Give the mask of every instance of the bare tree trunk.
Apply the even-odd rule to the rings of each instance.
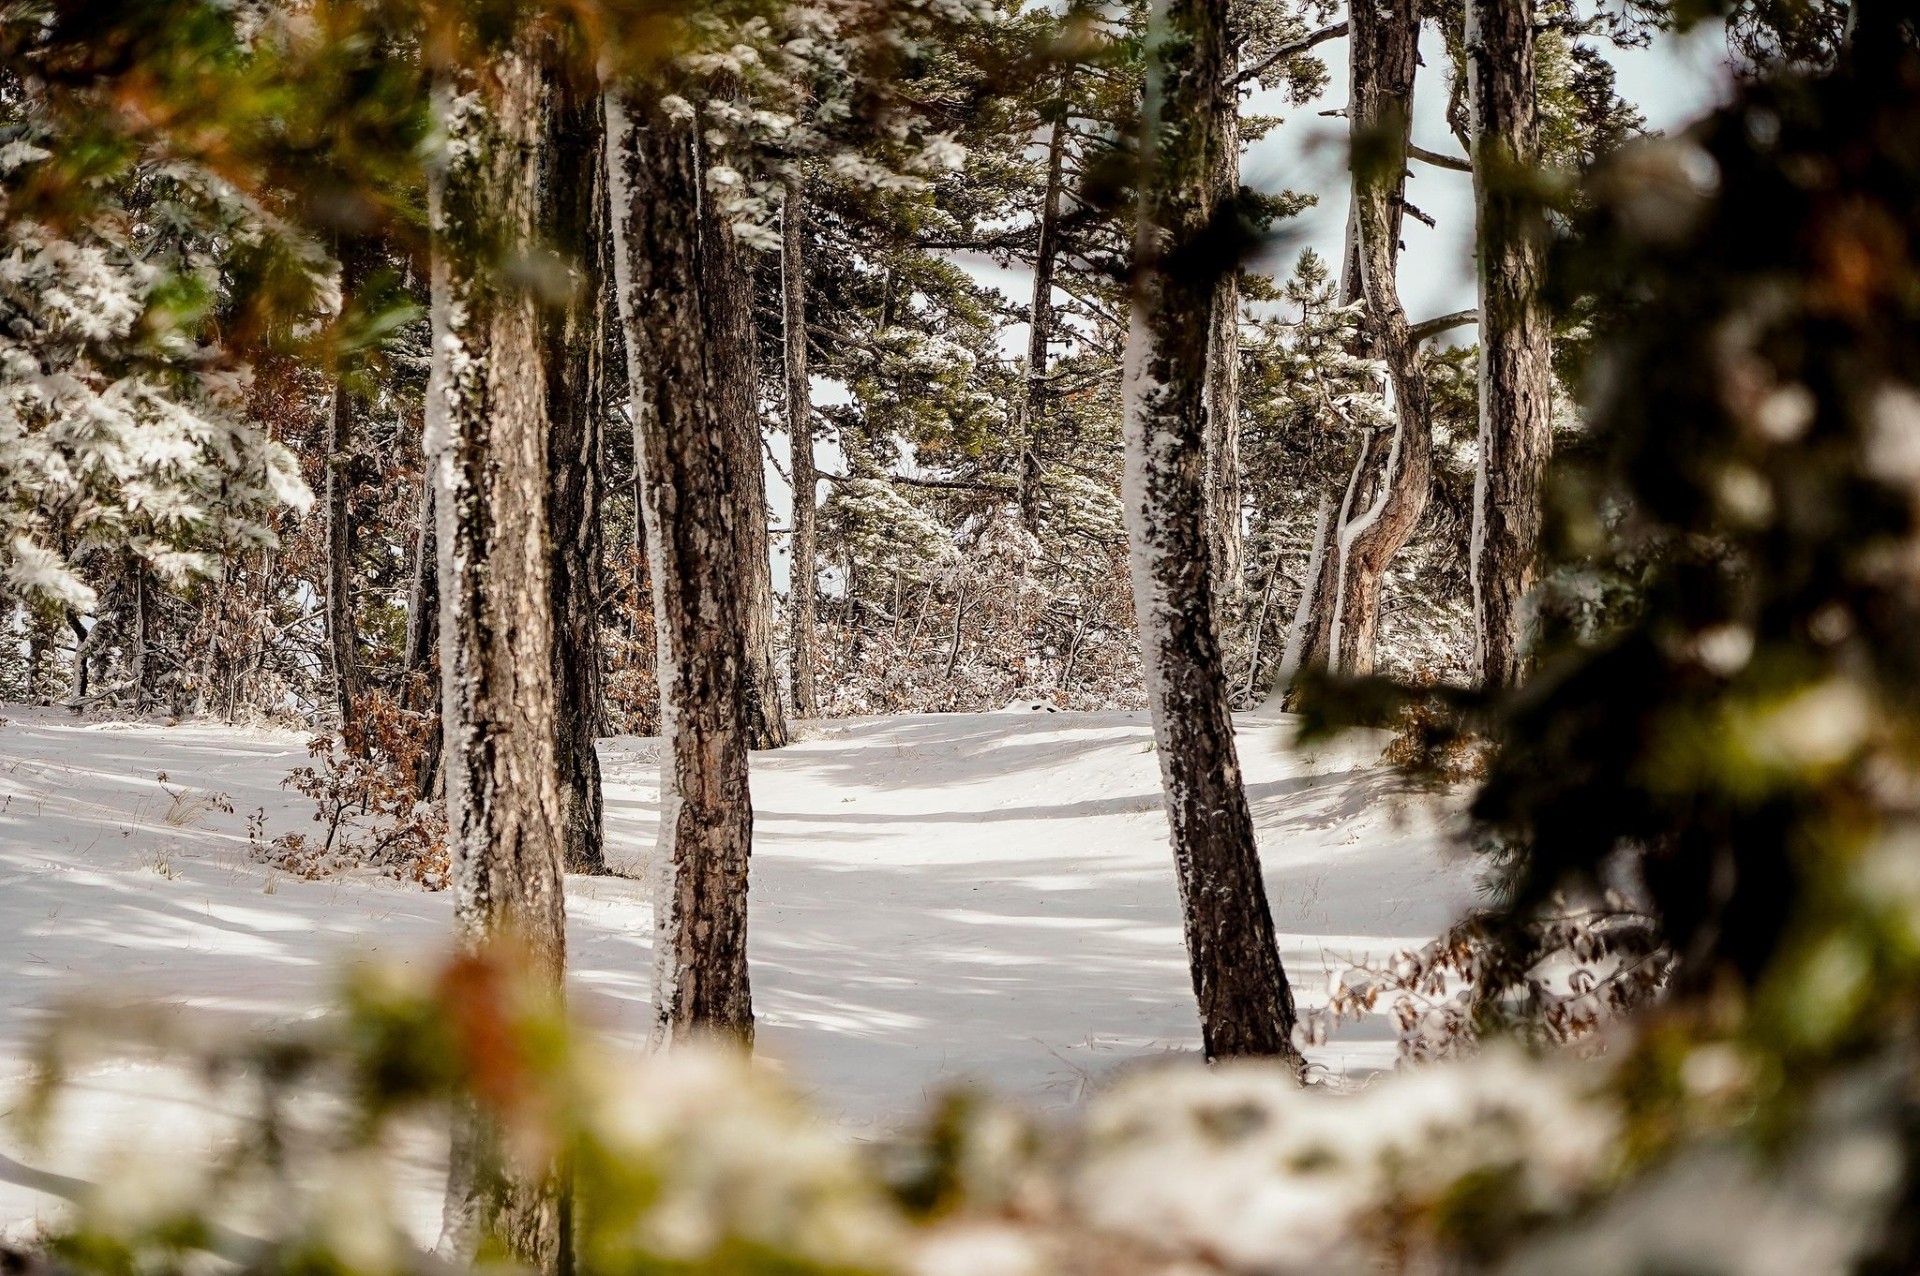
[[[1431,409],[1419,353],[1399,298],[1396,274],[1420,23],[1418,0],[1388,0],[1381,6],[1354,6],[1349,45],[1352,196],[1348,226],[1348,269],[1342,300],[1364,299],[1368,352],[1385,363],[1394,398],[1395,426],[1384,437],[1364,436],[1318,572],[1310,575],[1306,610],[1297,619],[1284,674],[1289,680],[1304,667],[1325,667],[1346,675],[1365,675],[1373,669],[1382,584],[1388,565],[1410,537],[1424,512],[1431,481]]]
[[[533,974],[559,994],[565,964],[560,781],[556,762],[546,403],[542,327],[536,299],[503,267],[533,252],[539,227],[546,99],[545,39],[524,30],[507,49],[437,87],[436,108],[450,143],[429,184],[433,243],[433,371],[425,448],[436,480],[443,715],[456,938],[471,953],[505,940],[523,951]],[[529,1165],[507,1152],[491,1119],[471,1109],[457,1119],[441,1245],[447,1257],[467,1262],[484,1243],[547,1274],[568,1267],[569,1205],[558,1165]]]
[[[326,513],[326,564],[325,615],[336,711],[343,726],[353,720],[353,703],[363,691],[357,653],[358,642],[352,591],[352,522],[348,500],[350,484],[346,471],[365,411],[365,403],[348,370],[337,371],[326,445],[325,495]],[[343,297],[350,298],[369,275],[376,244],[358,236],[343,236],[338,245]]]
[[[129,553],[127,563],[133,591],[133,616],[130,669],[135,713],[144,713],[151,706],[152,698],[149,664],[149,646],[151,631],[151,609],[149,576],[144,561]]]
[[[1243,561],[1239,370],[1239,270],[1236,262],[1219,274],[1210,304],[1206,379],[1207,443],[1206,462],[1210,552],[1217,627],[1225,647],[1232,647],[1240,625]],[[1210,106],[1221,143],[1216,159],[1215,197],[1223,213],[1236,208],[1240,185],[1239,92],[1230,75],[1221,82]],[[1237,43],[1229,33],[1226,66],[1238,68]]]
[[[700,252],[710,364],[714,371],[718,405],[726,414],[735,451],[735,496],[740,508],[733,525],[744,606],[746,676],[742,686],[751,749],[782,748],[789,740],[779,683],[763,448],[757,387],[758,359],[753,321],[753,286],[744,251],[727,218],[703,192],[700,201]],[[697,158],[703,172],[713,160],[696,133]]]
[[[707,340],[716,323],[708,308],[729,303],[708,289],[715,236],[702,233],[702,186],[692,121],[671,117],[651,90],[643,96],[606,95],[607,140],[619,305],[625,336],[656,615],[665,758],[655,887],[654,996],[656,1041],[680,1041],[707,1031],[752,1041],[753,1021],[747,954],[747,899],[752,813],[747,783],[747,592],[735,523],[756,507],[741,499],[739,423],[730,399],[734,371]]]
[[[819,716],[816,682],[817,644],[817,473],[815,465],[806,324],[806,267],[804,249],[805,190],[803,179],[796,173],[786,177],[783,216],[782,275],[787,428],[789,432],[793,511],[790,546],[789,639],[790,680],[794,714],[802,719]]]
[[[569,273],[564,298],[544,313],[550,485],[548,510],[553,536],[554,685],[565,863],[570,872],[604,873],[602,784],[595,735],[603,716],[599,636],[603,427],[605,390],[606,204],[603,179],[604,125],[597,80],[590,58],[582,50],[567,49],[555,69],[547,155],[552,167],[542,183],[549,194],[543,209],[546,243],[565,260]]]
[[[68,610],[67,615],[68,623],[75,636],[75,644],[70,666],[70,701],[77,712],[89,691],[89,659],[95,644],[94,634],[104,632],[97,621],[90,631],[77,611]]]
[[[1162,0],[1157,6],[1142,145],[1141,202],[1134,256],[1134,298],[1125,362],[1126,459],[1124,501],[1130,525],[1131,567],[1149,699],[1182,903],[1185,934],[1207,1056],[1272,1055],[1299,1061],[1292,1040],[1294,1005],[1279,954],[1236,754],[1227,687],[1213,622],[1205,483],[1207,323],[1218,276],[1205,236],[1216,234],[1218,151],[1225,143],[1210,105],[1227,75],[1226,0]]]
[[[407,623],[403,661],[403,697],[409,709],[435,709],[428,728],[429,733],[414,782],[419,800],[430,799],[443,775],[441,764],[444,733],[435,690],[427,683],[439,637],[439,613],[437,537],[435,533],[434,472],[429,457],[428,472],[421,491],[413,573],[409,591]]]
[[[409,589],[407,624],[403,657],[403,672],[409,675],[428,671],[438,639],[438,593],[436,521],[434,495],[435,478],[429,457],[428,473],[421,490],[412,580]]]
[[[1480,330],[1479,389],[1479,454],[1476,470],[1470,565],[1475,614],[1475,668],[1482,684],[1500,687],[1518,682],[1525,667],[1524,605],[1537,567],[1545,472],[1550,449],[1551,380],[1548,319],[1541,298],[1546,227],[1534,185],[1540,151],[1534,68],[1534,0],[1467,0],[1466,45],[1473,122]]]
[[[1053,280],[1059,251],[1061,200],[1072,74],[1071,62],[1062,73],[1048,149],[1047,173],[1040,215],[1029,320],[1027,372],[1021,397],[1015,409],[1011,441],[1015,452],[1018,503],[1023,523],[1030,532],[1038,532],[1041,472],[1036,442],[1037,427],[1046,414],[1049,385],[1047,378],[1049,351],[1054,323],[1052,300]]]

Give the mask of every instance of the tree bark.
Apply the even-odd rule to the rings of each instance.
[[[364,691],[357,655],[358,639],[352,599],[352,521],[348,501],[350,486],[346,472],[365,412],[365,402],[347,369],[336,372],[326,445],[325,498],[326,514],[326,567],[325,612],[329,658],[337,715],[343,725],[353,720],[353,703]],[[376,244],[358,236],[342,236],[337,247],[341,268],[342,297],[350,299],[371,271]]]
[[[1019,508],[1023,524],[1032,534],[1038,531],[1042,473],[1035,435],[1047,409],[1048,390],[1047,369],[1054,320],[1052,301],[1053,282],[1059,250],[1061,201],[1072,72],[1071,62],[1062,73],[1048,148],[1046,180],[1040,213],[1030,308],[1026,379],[1014,416],[1012,435]]]
[[[753,283],[743,247],[726,216],[702,191],[699,202],[700,263],[706,292],[703,307],[719,405],[726,415],[735,452],[735,496],[740,508],[732,524],[744,603],[746,677],[742,687],[751,749],[783,748],[789,738],[779,685],[765,473],[757,384],[758,359],[753,314]],[[695,134],[696,158],[703,173],[712,161],[700,133]]]
[[[1239,627],[1244,559],[1241,510],[1239,355],[1239,270],[1236,262],[1219,274],[1209,310],[1206,394],[1209,543],[1217,625],[1224,645],[1230,647]],[[1210,106],[1221,141],[1215,163],[1215,198],[1222,215],[1234,216],[1240,187],[1239,92],[1234,75],[1218,84]],[[1226,65],[1238,72],[1238,43],[1229,30]]]
[[[753,1022],[746,944],[752,811],[747,784],[747,616],[752,600],[736,522],[756,507],[741,499],[739,421],[729,397],[737,387],[730,357],[708,339],[717,326],[710,308],[731,304],[708,287],[716,236],[702,233],[702,187],[692,120],[672,117],[651,90],[606,95],[608,161],[619,305],[626,341],[656,619],[665,757],[659,841],[655,857],[654,1036],[660,1043],[712,1032],[752,1042]]]
[[[1288,642],[1287,678],[1311,666],[1355,677],[1373,671],[1382,582],[1388,565],[1410,537],[1425,509],[1431,481],[1431,408],[1418,350],[1399,297],[1396,275],[1420,24],[1418,0],[1387,0],[1382,6],[1357,5],[1351,14],[1350,75],[1351,198],[1342,302],[1365,301],[1367,353],[1385,362],[1394,399],[1395,424],[1387,434],[1363,436],[1317,572],[1310,574],[1307,600]]]
[[[502,52],[438,85],[435,107],[449,145],[430,179],[434,343],[425,446],[436,482],[443,718],[456,938],[471,953],[505,942],[522,951],[531,973],[559,995],[565,960],[560,782],[555,754],[551,549],[547,519],[547,404],[539,304],[508,266],[531,257],[538,239],[547,77],[542,65],[546,39],[529,29]],[[441,1246],[448,1257],[467,1262],[484,1241],[541,1272],[560,1273],[567,1266],[568,1199],[558,1165],[528,1165],[508,1153],[488,1117],[471,1109],[457,1120]]]
[[[803,179],[796,173],[786,177],[783,213],[782,282],[787,425],[789,434],[793,513],[790,543],[789,642],[790,685],[795,716],[809,719],[819,716],[816,680],[817,646],[817,488],[806,326],[806,268],[804,248],[805,191]]]
[[[1156,5],[1142,147],[1141,202],[1134,256],[1134,299],[1125,360],[1125,505],[1130,527],[1130,558],[1148,694],[1177,871],[1191,971],[1207,1056],[1272,1055],[1299,1061],[1292,1040],[1294,1005],[1279,955],[1236,753],[1226,682],[1213,623],[1205,481],[1207,323],[1221,264],[1208,236],[1217,234],[1215,192],[1223,138],[1210,103],[1227,76],[1226,0],[1164,0]]]
[[[604,125],[597,80],[590,58],[569,48],[556,61],[549,127],[544,239],[568,268],[562,297],[543,315],[548,416],[549,524],[553,531],[552,587],[555,634],[553,661],[565,866],[575,873],[605,873],[602,785],[595,740],[603,717],[599,630],[606,316],[607,219],[603,177]]]
[[[1532,186],[1538,163],[1539,125],[1534,82],[1534,0],[1467,0],[1466,47],[1473,126],[1480,329],[1478,461],[1476,467],[1470,565],[1475,615],[1475,667],[1483,686],[1510,686],[1521,679],[1525,662],[1524,605],[1535,575],[1543,510],[1543,486],[1550,447],[1551,380],[1548,320],[1541,297],[1547,224]]]

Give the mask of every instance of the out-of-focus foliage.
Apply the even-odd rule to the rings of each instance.
[[[503,1131],[502,1152],[539,1165],[558,1153],[574,1168],[575,1261],[581,1273],[1130,1272],[1363,1272],[1391,1256],[1488,1254],[1591,1198],[1622,1162],[1619,1113],[1587,1069],[1537,1066],[1506,1052],[1384,1083],[1356,1099],[1300,1090],[1289,1074],[1261,1067],[1160,1067],[1122,1080],[1064,1129],[973,1096],[935,1106],[923,1129],[862,1149],[738,1055],[694,1048],[633,1060],[565,1022],[549,996],[518,976],[515,957],[503,952],[430,963],[358,966],[333,1013],[279,1031],[232,1034],[182,1017],[101,1005],[70,1012],[45,1038],[36,1083],[14,1116],[33,1138],[59,1140],[69,1095],[96,1067],[138,1060],[157,1089],[170,1074],[205,1113],[200,1156],[179,1148],[116,1146],[102,1163],[110,1168],[47,1237],[47,1254],[64,1270],[107,1276],[192,1271],[214,1256],[249,1270],[372,1276],[437,1269],[412,1249],[395,1171],[431,1144],[453,1106],[473,1103]]]
[[[1896,38],[1861,45],[1830,72],[1784,71],[1746,85],[1734,103],[1680,136],[1634,145],[1594,175],[1590,211],[1561,245],[1555,277],[1564,294],[1598,299],[1597,353],[1580,378],[1592,439],[1560,466],[1534,679],[1493,700],[1429,693],[1425,762],[1462,743],[1461,726],[1483,729],[1489,767],[1471,812],[1493,866],[1498,906],[1427,953],[1409,954],[1383,984],[1444,1002],[1442,1029],[1472,1036],[1518,1022],[1554,1039],[1575,1035],[1545,1016],[1583,994],[1596,1012],[1573,1028],[1603,1028],[1631,1133],[1652,1175],[1595,1215],[1596,1230],[1647,1210],[1660,1189],[1700,1198],[1713,1175],[1780,1200],[1804,1194],[1803,1223],[1870,1270],[1911,1270],[1920,1240],[1911,1206],[1920,1177],[1915,1036],[1920,988],[1920,572],[1920,51]],[[1579,1270],[1647,1270],[1653,1226],[1640,1244],[1586,1238],[1617,1265],[1580,1260],[1580,1241],[1563,1237],[1553,1252]],[[1834,1123],[1853,1132],[1859,1192],[1796,1183],[1833,1151]],[[1385,710],[1397,699],[1356,687],[1338,713]],[[1683,1269],[1744,1271],[1730,1243]],[[1638,990],[1595,1002],[1591,995],[1622,975]],[[1801,1149],[1737,1169],[1746,1149]]]

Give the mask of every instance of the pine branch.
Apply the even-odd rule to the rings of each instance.
[[[1472,162],[1464,157],[1451,156],[1414,145],[1409,145],[1408,156],[1433,166],[1454,171],[1471,173],[1473,169]]]
[[[1237,86],[1257,79],[1278,63],[1306,53],[1320,44],[1348,35],[1349,26],[1348,22],[1340,22],[1318,30],[1303,38],[1282,46],[1256,65],[1241,72],[1233,78],[1232,84]]]
[[[1470,308],[1430,318],[1413,325],[1409,329],[1410,340],[1417,344],[1449,330],[1478,322],[1479,316],[1477,309]]]

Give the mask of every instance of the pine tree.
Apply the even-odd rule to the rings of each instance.
[[[1535,18],[1533,0],[1467,0],[1464,44],[1470,77],[1480,325],[1480,427],[1473,516],[1471,567],[1475,610],[1475,674],[1484,685],[1507,685],[1519,681],[1525,664],[1525,601],[1535,575],[1549,450],[1552,385],[1547,314],[1541,297],[1547,223],[1538,197],[1539,125],[1534,68]]]
[[[1157,9],[1150,35],[1149,83],[1143,124],[1133,312],[1126,361],[1127,502],[1136,608],[1154,731],[1181,895],[1189,960],[1207,1056],[1274,1055],[1299,1061],[1292,1042],[1295,1008],[1277,947],[1236,753],[1212,605],[1205,488],[1207,316],[1222,269],[1217,182],[1221,148],[1229,143],[1210,107],[1229,65],[1225,0],[1169,0]]]
[[[427,452],[436,477],[443,722],[456,929],[460,944],[474,951],[502,941],[519,947],[534,977],[558,993],[565,966],[563,874],[565,842],[554,694],[552,543],[548,523],[548,395],[540,302],[510,264],[527,258],[539,241],[550,141],[544,130],[552,90],[550,33],[526,23],[506,45],[449,73],[436,92],[444,145],[432,178],[434,382],[429,394]],[[471,1109],[457,1119],[441,1249],[465,1260],[487,1242],[546,1274],[565,1270],[568,1204],[558,1165],[524,1165],[507,1154],[489,1120]]]
[[[706,1031],[752,1042],[753,1016],[746,947],[748,874],[753,818],[747,783],[747,583],[742,577],[735,522],[742,514],[738,419],[730,414],[731,368],[709,356],[710,307],[717,299],[709,291],[711,239],[701,220],[702,185],[692,107],[684,98],[643,86],[606,95],[607,150],[618,298],[628,354],[635,445],[660,641],[663,759],[661,816],[655,868],[654,1033],[657,1040],[678,1042]]]

